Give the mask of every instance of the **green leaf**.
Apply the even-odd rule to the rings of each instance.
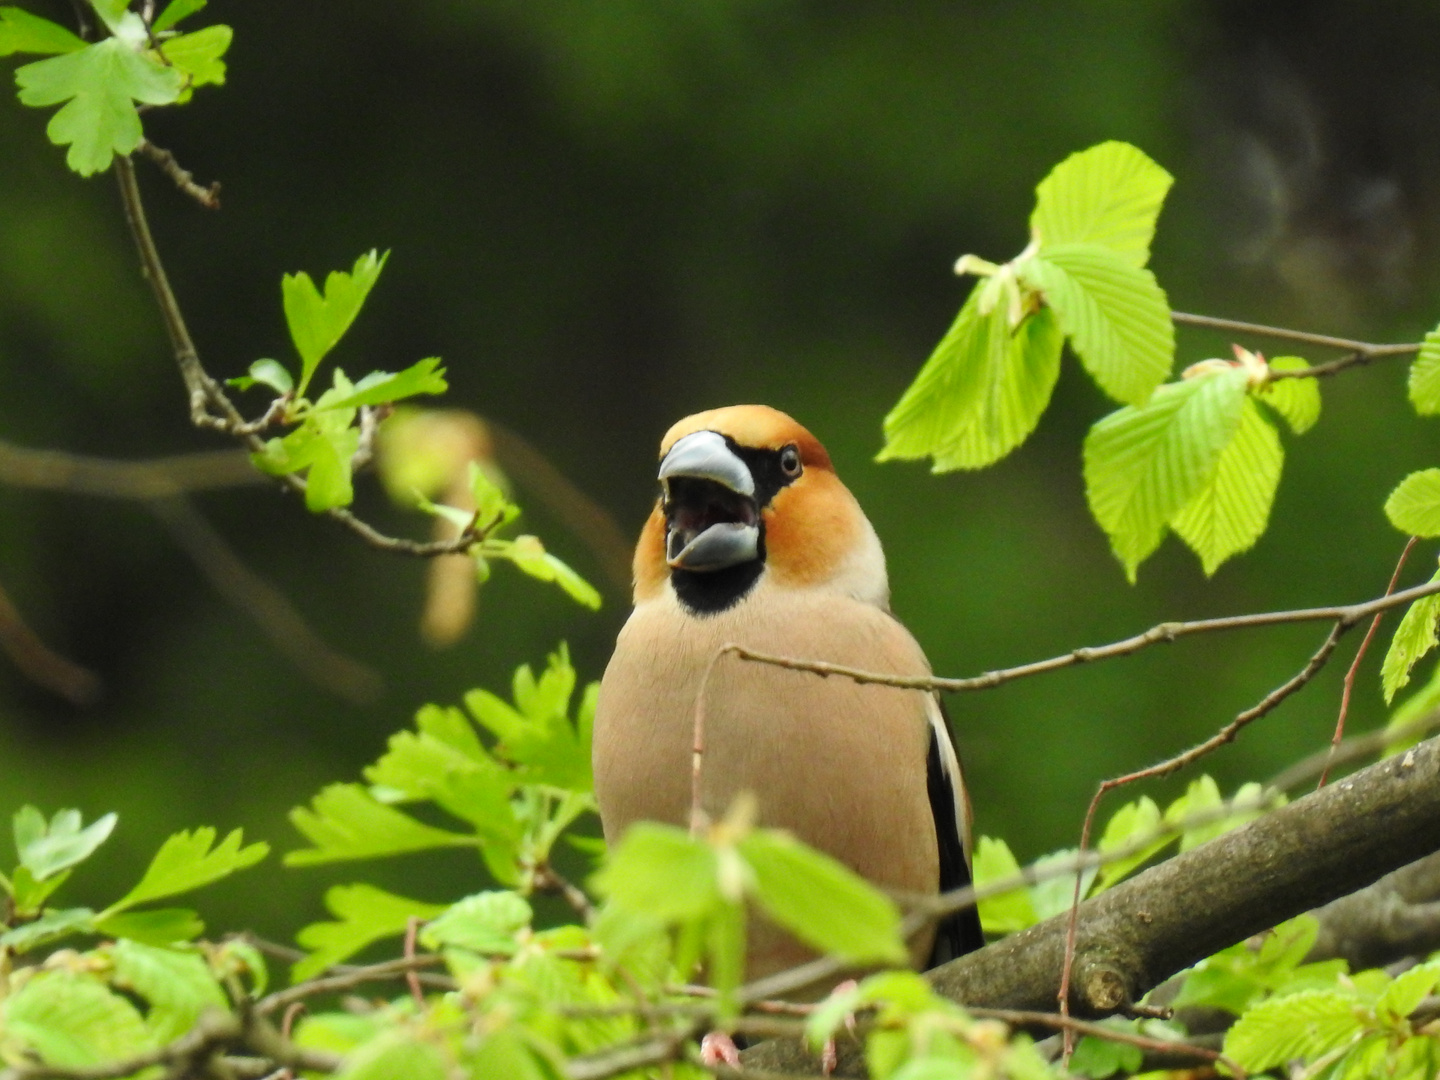
[[[85,42],[65,27],[16,7],[0,7],[0,57],[18,53],[27,53],[51,55],[73,52],[85,48]]]
[[[1246,372],[1228,367],[1160,387],[1144,407],[1127,406],[1094,424],[1084,444],[1084,469],[1089,505],[1133,583],[1137,566],[1159,545],[1169,520],[1204,486],[1240,422],[1246,398]]]
[[[1408,383],[1409,398],[1419,415],[1434,415],[1440,412],[1440,326],[1426,334],[1420,352],[1410,368]]]
[[[991,933],[1001,935],[1016,933],[1033,925],[1039,920],[1026,888],[1022,885],[1012,891],[980,900],[978,906],[981,923]],[[981,835],[976,845],[973,863],[973,877],[977,888],[989,886],[997,882],[1018,877],[1022,871],[1018,862],[1004,840]]]
[[[981,468],[1008,454],[1032,432],[1049,401],[1058,375],[1062,340],[1052,314],[1042,310],[1023,320],[1012,333],[1004,305],[997,304],[988,314],[980,314],[982,285],[974,290],[944,338],[884,422],[886,445],[877,460],[906,459],[933,456],[935,471]]]
[[[271,359],[259,359],[251,364],[246,375],[225,380],[229,384],[243,391],[251,388],[256,385],[264,385],[282,395],[290,393],[294,386],[292,375],[278,361]]]
[[[1144,1055],[1138,1046],[1087,1035],[1080,1040],[1069,1063],[1070,1071],[1075,1074],[1100,1080],[1121,1071],[1130,1074],[1140,1071]],[[1133,1025],[1126,1025],[1127,1030]]]
[[[290,812],[290,821],[315,847],[288,852],[283,859],[286,866],[303,866],[343,860],[369,858],[437,848],[475,846],[474,837],[429,826],[379,802],[359,784],[332,784],[313,797],[311,808],[297,807]]]
[[[323,296],[307,273],[302,271],[282,278],[283,305],[292,340],[302,361],[302,371],[297,394],[303,395],[318,365],[350,327],[388,259],[388,251],[383,256],[372,250],[358,258],[351,272],[333,271],[326,278]]]
[[[335,1080],[447,1080],[449,1076],[439,1047],[403,1029],[391,1028],[346,1055],[344,1066],[334,1074]],[[507,1074],[474,1073],[475,1077],[498,1076]]]
[[[64,937],[74,933],[93,932],[93,921],[95,913],[89,907],[47,911],[37,920],[23,924],[0,935],[0,947],[8,948],[17,953],[22,953],[38,945]]]
[[[1269,1069],[1294,1059],[1311,1059],[1343,1046],[1362,1031],[1362,1022],[1356,1014],[1356,999],[1341,992],[1321,990],[1268,999],[1253,1006],[1226,1032],[1223,1051],[1244,1068],[1253,1072]]]
[[[1124,805],[1112,815],[1098,845],[1099,851],[1103,856],[1130,847],[1132,843],[1151,837],[1140,849],[1127,856],[1104,864],[1100,869],[1094,892],[1098,893],[1116,883],[1172,842],[1173,836],[1154,837],[1161,824],[1160,808],[1147,795],[1137,801]]]
[[[121,939],[108,951],[115,967],[111,982],[118,988],[134,992],[151,1004],[145,1021],[159,1044],[168,1043],[191,1029],[206,1010],[228,1011],[228,1001],[200,952],[157,947]]]
[[[269,844],[258,842],[243,848],[243,830],[235,829],[216,846],[217,831],[211,827],[202,827],[192,831],[182,831],[169,837],[154,857],[141,880],[131,891],[100,915],[101,921],[138,904],[190,891],[219,880],[262,860],[269,852]]]
[[[309,924],[298,933],[297,941],[311,953],[293,967],[292,976],[293,982],[300,982],[316,976],[332,965],[344,961],[376,940],[405,933],[412,917],[423,921],[436,917],[446,910],[446,905],[429,903],[396,895],[364,883],[332,886],[325,895],[326,906],[339,920]]]
[[[1303,434],[1318,421],[1321,411],[1321,398],[1318,379],[1312,378],[1294,378],[1266,382],[1255,391],[1259,399],[1279,413],[1296,435]],[[1268,367],[1275,371],[1307,371],[1310,366],[1304,359],[1292,356],[1284,356],[1269,360]]]
[[[740,840],[739,850],[754,872],[756,900],[771,918],[817,950],[856,962],[903,962],[907,953],[900,935],[901,915],[893,902],[879,890],[834,859],[801,843],[790,834],[776,830],[755,830]]]
[[[1390,493],[1385,505],[1385,511],[1392,524],[1399,530],[1412,536],[1429,537],[1440,536],[1440,468],[1431,468],[1411,473]]]
[[[1022,261],[1017,268],[1021,282],[1040,291],[1088,372],[1110,397],[1132,405],[1143,405],[1171,372],[1174,355],[1174,330],[1168,300],[1152,274],[1108,248],[1090,244],[1067,244],[1044,248],[1040,255]]]
[[[179,98],[184,76],[135,52],[118,38],[112,37],[79,50],[28,64],[15,71],[22,104],[37,107],[66,103],[49,121],[46,134],[55,145],[69,146],[67,165],[84,177],[107,169],[114,154],[127,155],[138,146],[144,135],[134,102],[156,105],[172,103]]]
[[[159,34],[171,28],[187,17],[198,12],[206,7],[208,0],[172,0],[155,19],[151,26],[152,33]]]
[[[74,809],[61,809],[46,825],[43,815],[33,807],[25,806],[14,817],[14,829],[17,851],[21,865],[30,871],[36,881],[41,881],[88,858],[110,835],[118,819],[116,814],[108,813],[82,829],[81,813]]]
[[[204,924],[193,910],[178,908],[164,908],[135,912],[127,912],[107,917],[94,923],[96,932],[114,938],[123,938],[149,945],[161,946],[192,940],[204,932]]]
[[[15,870],[11,878],[11,897],[16,915],[31,916],[39,913],[46,899],[68,879],[71,871],[65,870],[42,881],[38,881],[30,870],[22,865]]]
[[[610,853],[605,866],[590,879],[594,888],[618,905],[665,922],[695,919],[709,914],[721,901],[719,885],[719,860],[714,849],[702,841],[691,839],[683,828],[643,821],[633,823]]]
[[[1440,978],[1440,970],[1431,964],[1419,965],[1397,976],[1376,1001],[1376,1012],[1391,1023],[1407,1018],[1430,995]]]
[[[432,920],[420,933],[420,940],[428,948],[436,951],[448,947],[456,947],[487,955],[513,955],[518,948],[517,933],[530,926],[533,915],[531,905],[514,891],[488,891],[458,901]]]
[[[491,1077],[509,1080],[558,1080],[564,1073],[547,1060],[525,1037],[524,1029],[516,1026],[490,1032],[479,1045],[470,1063],[470,1075],[478,1080]],[[682,1067],[675,1067],[675,1075],[696,1076],[704,1074],[679,1071]]]
[[[226,65],[222,59],[233,39],[233,31],[228,25],[212,25],[201,30],[176,37],[163,42],[160,50],[166,60],[186,77],[187,84],[178,101],[186,102],[195,88],[206,85],[223,85],[226,77]]]
[[[1437,623],[1440,619],[1440,592],[1415,601],[1410,605],[1396,630],[1382,666],[1382,684],[1385,700],[1388,705],[1399,690],[1408,684],[1412,667],[1437,644]],[[1440,582],[1440,570],[1430,579],[1431,583]]]
[[[61,970],[37,972],[0,1006],[0,1026],[11,1043],[30,1048],[49,1067],[82,1070],[134,1056],[157,1045],[135,1006],[90,975]]]
[[[483,548],[484,555],[490,558],[506,558],[526,574],[538,580],[556,583],[568,595],[583,606],[596,611],[601,605],[602,599],[598,591],[560,559],[545,550],[540,538],[523,534],[512,541],[493,541]]]
[[[390,403],[421,394],[443,394],[448,388],[440,358],[427,358],[398,373],[373,372],[356,382],[352,393],[326,404],[325,408],[352,408]]]
[[[1070,910],[1074,894],[1076,879],[1075,873],[1053,875],[1058,865],[1068,863],[1072,865],[1078,853],[1078,849],[1065,849],[1051,853],[1036,860],[1031,867],[1040,880],[1029,890],[1031,900],[1040,921]],[[1083,899],[1088,894],[1099,869],[1092,866],[1080,872],[1080,895]]]
[[[1283,465],[1283,452],[1277,432],[1251,398],[1244,399],[1239,423],[1220,455],[1207,481],[1170,520],[1171,527],[1200,558],[1207,577],[1229,558],[1252,547],[1265,530]]]
[[[1037,187],[1037,203],[1031,218],[1031,231],[1042,252],[1063,244],[1097,244],[1112,250],[1136,267],[1145,266],[1161,206],[1173,181],[1170,174],[1132,144],[1110,140],[1067,157]]]
[[[354,410],[316,410],[307,414],[304,424],[282,438],[268,439],[262,452],[250,455],[257,469],[272,475],[284,475],[306,469],[306,503],[309,510],[317,513],[353,502],[351,463],[359,444],[360,432],[351,426]],[[341,381],[344,375],[337,371],[336,378]]]
[[[1264,938],[1256,960],[1257,965],[1272,983],[1276,976],[1295,970],[1314,947],[1319,933],[1319,922],[1315,917],[1306,913],[1282,923]]]

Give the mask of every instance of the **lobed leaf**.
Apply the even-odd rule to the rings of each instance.
[[[68,147],[66,165],[84,177],[107,169],[114,154],[128,155],[140,144],[144,133],[134,103],[164,105],[177,101],[184,84],[184,75],[137,52],[116,36],[78,50],[27,64],[15,71],[22,104],[39,107],[65,103],[47,124],[47,135],[54,144]]]
[[[1108,141],[1066,157],[1036,188],[1037,202],[1031,218],[1031,233],[1042,251],[1063,244],[1098,244],[1115,252],[1132,265],[1141,268],[1147,261],[1158,215],[1174,177],[1137,148],[1124,142]]]
[[[1088,372],[1110,397],[1132,405],[1143,405],[1172,371],[1175,345],[1168,300],[1151,272],[1131,263],[1111,249],[1092,244],[1067,244],[1044,248],[1040,255],[1019,264],[1020,281],[1039,291],[1056,314],[1059,324]]]
[[[303,364],[297,394],[303,395],[318,365],[337,343],[354,321],[388,259],[388,252],[381,256],[374,249],[358,258],[351,272],[333,271],[327,276],[323,295],[308,274],[303,271],[282,277],[282,294],[284,310],[291,336]]]
[[[186,84],[176,101],[183,103],[188,101],[194,89],[206,85],[223,85],[226,78],[226,65],[222,58],[233,41],[233,32],[230,26],[217,24],[200,30],[175,37],[162,43],[160,51],[166,62],[185,76]]]
[[[332,886],[325,894],[326,906],[339,920],[313,923],[303,928],[297,935],[297,942],[312,952],[292,968],[292,982],[301,982],[319,975],[332,965],[344,961],[377,940],[406,933],[411,919],[428,920],[446,911],[446,905],[429,903],[400,896],[364,883]]]
[[[1428,537],[1440,536],[1440,468],[1431,468],[1411,473],[1391,492],[1385,504],[1385,513],[1393,525],[1402,532],[1413,536]]]
[[[62,938],[73,933],[93,932],[95,912],[87,907],[58,910],[48,910],[38,919],[20,925],[0,934],[0,948],[7,948],[17,953],[22,953],[41,944]]]
[[[538,537],[523,534],[512,541],[494,541],[482,551],[487,558],[506,558],[524,573],[538,580],[555,583],[575,601],[592,610],[598,610],[602,602],[600,593],[562,560],[547,551]]]
[[[57,812],[48,824],[39,810],[27,804],[14,816],[14,834],[20,864],[39,882],[88,858],[110,835],[118,819],[115,813],[106,814],[82,829],[81,813],[74,809],[63,809]]]
[[[206,7],[208,0],[171,0],[155,19],[151,26],[152,33],[159,34],[169,29],[187,17],[198,12]]]
[[[133,912],[124,912],[96,920],[93,927],[97,933],[115,938],[124,938],[147,945],[161,946],[192,940],[204,932],[204,924],[193,910],[178,908],[164,908]]]
[[[373,372],[356,382],[351,393],[325,404],[324,408],[353,408],[391,403],[422,394],[443,394],[448,389],[440,359],[436,357],[422,360],[398,373]]]
[[[1171,527],[1200,558],[1207,577],[1229,558],[1252,547],[1265,531],[1283,465],[1283,452],[1277,432],[1250,397],[1243,401],[1239,423],[1205,483],[1170,520]]]
[[[261,841],[242,848],[244,830],[234,829],[219,844],[215,844],[217,832],[213,827],[202,827],[192,831],[182,831],[168,838],[153,858],[141,880],[133,889],[99,916],[100,921],[138,904],[189,891],[217,881],[262,860],[269,853],[269,845]]]
[[[52,55],[78,51],[85,48],[86,43],[65,27],[16,7],[0,7],[0,57],[21,53]]]
[[[1161,387],[1144,407],[1126,406],[1093,425],[1084,443],[1084,472],[1089,505],[1133,583],[1137,566],[1158,547],[1170,519],[1205,485],[1241,420],[1246,398],[1246,374],[1238,368],[1225,368]]]
[[[1382,686],[1386,703],[1390,703],[1397,691],[1408,684],[1412,667],[1437,644],[1437,623],[1440,619],[1440,594],[1433,594],[1415,601],[1410,605],[1396,630],[1382,665]],[[1440,570],[1430,579],[1432,583],[1440,582]]]
[[[288,852],[283,859],[286,866],[302,866],[342,860],[368,858],[444,847],[473,846],[476,840],[471,836],[429,826],[380,803],[359,784],[331,784],[314,797],[310,808],[296,807],[290,813],[290,821],[315,847]]]
[[[1280,414],[1296,435],[1303,434],[1318,421],[1321,411],[1321,399],[1319,381],[1314,378],[1298,378],[1266,382],[1255,391],[1260,400]],[[1292,356],[1284,356],[1269,360],[1268,367],[1276,371],[1305,371],[1311,366],[1304,359]]]

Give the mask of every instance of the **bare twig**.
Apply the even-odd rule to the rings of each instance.
[[[154,163],[169,177],[179,190],[193,199],[205,209],[216,210],[220,208],[219,194],[221,186],[218,181],[213,182],[207,187],[202,187],[195,182],[192,173],[182,168],[172,153],[157,146],[148,140],[141,140],[138,150],[143,156]]]
[[[9,486],[124,499],[155,499],[196,491],[258,484],[268,479],[255,470],[244,453],[232,450],[202,452],[132,461],[96,457],[60,451],[25,448],[0,440],[0,482]]]
[[[1280,339],[1325,348],[1339,349],[1351,354],[1337,360],[1297,371],[1271,371],[1269,379],[1328,377],[1351,367],[1362,366],[1378,359],[1410,355],[1418,352],[1422,344],[1378,344],[1259,324],[1172,311],[1171,316],[1175,323],[1200,328]]]
[[[0,584],[0,647],[25,677],[77,706],[93,704],[101,695],[102,683],[96,674],[49,648],[28,625],[4,588]]]
[[[1103,1040],[1125,1044],[1153,1052],[1188,1056],[1195,1059],[1224,1064],[1235,1076],[1243,1079],[1247,1075],[1237,1064],[1218,1051],[1188,1042],[1157,1039],[1060,1014],[1023,1010],[972,1007],[966,1010],[976,1017],[1000,1020],[1014,1027],[1027,1027],[1042,1026],[1074,1034],[1089,1035]]]
[[[536,888],[560,895],[585,924],[592,923],[595,913],[594,908],[585,892],[557,871],[550,863],[546,862],[534,870],[534,884]]]
[[[726,645],[718,649],[707,664],[697,689],[693,726],[691,776],[691,800],[689,826],[690,835],[695,838],[704,830],[708,822],[702,806],[702,775],[705,741],[706,699],[709,682],[715,666],[727,652],[735,652],[743,658],[749,658],[741,647]]]
[[[419,916],[412,915],[407,919],[404,940],[404,960],[413,961],[416,956],[416,941],[419,929],[423,921]],[[423,1009],[425,1005],[424,995],[415,970],[411,969],[405,972],[405,978],[413,1000],[418,1008]]]
[[[1333,754],[1343,739],[1346,719],[1354,682],[1358,668],[1372,641],[1384,616],[1384,611],[1374,614],[1366,634],[1344,678],[1340,707],[1330,749]],[[1385,595],[1393,593],[1401,572],[1418,538],[1411,536],[1402,551],[1388,584]],[[1328,779],[1328,765],[1321,773],[1317,786],[1323,787]]]
[[[422,969],[443,963],[443,957],[421,954],[364,966],[358,966],[341,973],[310,979],[288,988],[274,992],[259,1000],[253,1008],[259,1016],[267,1016],[278,1010],[320,994],[348,990],[366,983],[404,979]],[[453,989],[454,981],[446,978],[447,987]]]

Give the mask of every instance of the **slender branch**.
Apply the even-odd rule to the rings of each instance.
[[[307,980],[294,986],[274,992],[259,1000],[253,1007],[257,1015],[266,1016],[278,1010],[320,994],[347,990],[366,983],[403,979],[423,968],[443,963],[443,957],[421,954],[353,968],[345,972]],[[454,981],[446,979],[452,989]]]
[[[1224,1064],[1235,1076],[1243,1079],[1247,1075],[1239,1065],[1219,1051],[1184,1041],[1161,1040],[1061,1014],[1024,1010],[972,1007],[967,1010],[974,1017],[1000,1020],[1014,1027],[1043,1026],[1074,1034],[1088,1035],[1108,1041],[1121,1043],[1157,1053],[1174,1054],[1200,1060]]]
[[[4,588],[0,584],[0,651],[6,654],[22,674],[33,682],[50,690],[77,706],[93,704],[102,693],[102,683],[98,676],[86,668],[50,649],[26,622]]]
[[[1292,341],[1302,344],[1342,350],[1364,358],[1357,361],[1347,357],[1342,365],[1350,366],[1376,359],[1413,354],[1420,350],[1422,344],[1389,344],[1373,343],[1297,330],[1209,316],[1172,311],[1171,318],[1177,324],[1226,332],[1232,332]],[[1284,377],[1306,376],[1313,377],[1321,373],[1321,368],[1332,368],[1324,374],[1340,369],[1341,360],[1331,365],[1325,365],[1302,372],[1286,373]],[[1271,377],[1282,377],[1280,372]]]
[[[220,207],[219,195],[221,186],[218,180],[203,188],[195,182],[192,173],[182,168],[172,153],[157,146],[148,140],[141,140],[138,150],[143,156],[157,165],[180,191],[192,198],[204,208],[217,211]]]
[[[0,483],[15,487],[127,499],[156,499],[197,491],[258,484],[268,479],[255,470],[244,453],[232,450],[212,451],[130,461],[89,456],[60,451],[31,449],[0,440]]]

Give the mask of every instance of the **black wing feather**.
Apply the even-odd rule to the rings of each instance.
[[[927,788],[934,820],[939,854],[939,889],[943,893],[971,884],[972,875],[957,824],[955,807],[959,795],[944,767],[936,730],[932,725],[927,760]],[[983,946],[984,940],[977,909],[972,906],[947,916],[938,923],[933,947],[926,968],[932,968]],[[949,722],[942,708],[941,712],[948,733]]]

